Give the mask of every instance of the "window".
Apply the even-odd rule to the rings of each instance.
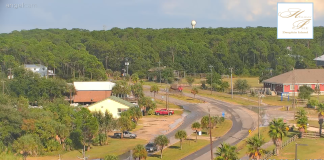
[[[117,115],[118,114],[120,116],[122,112],[127,111],[127,109],[119,108],[118,109]]]
[[[306,86],[312,88],[312,85],[308,85]]]
[[[318,84],[316,84],[315,87],[315,89],[320,89],[320,85]]]
[[[294,90],[294,85],[290,85],[290,90]]]

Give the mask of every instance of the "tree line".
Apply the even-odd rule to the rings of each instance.
[[[8,69],[24,64],[43,64],[54,70],[58,76],[71,81],[76,79],[81,80],[106,80],[108,74],[119,76],[124,72],[126,57],[129,62],[129,74],[137,73],[141,79],[148,75],[148,69],[159,66],[159,60],[161,65],[171,69],[182,70],[188,73],[209,73],[209,65],[213,65],[215,71],[219,74],[230,74],[229,68],[233,66],[235,75],[256,76],[267,75],[269,68],[273,69],[272,75],[278,74],[289,71],[293,68],[316,68],[313,58],[323,55],[324,27],[314,27],[314,39],[310,40],[293,39],[289,40],[278,40],[276,36],[277,28],[261,27],[256,28],[217,28],[177,29],[173,28],[157,29],[126,28],[126,29],[115,28],[105,31],[90,31],[82,29],[74,29],[70,30],[64,29],[36,29],[30,30],[14,31],[8,34],[0,34],[0,55],[1,71],[8,74]]]

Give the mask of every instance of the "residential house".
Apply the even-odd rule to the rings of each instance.
[[[101,111],[99,112],[105,113],[106,109],[107,110],[112,114],[114,118],[119,118],[122,112],[127,110],[131,107],[135,107],[137,106],[127,101],[120,98],[114,96],[110,96],[110,97],[103,100],[95,103],[93,104],[88,106],[87,108],[92,112]]]
[[[116,84],[111,82],[105,81],[99,81],[91,82],[93,81],[89,82],[74,82],[73,84],[75,88],[76,92],[76,93],[73,98],[73,102],[76,103],[93,103],[98,102],[107,98],[111,96],[112,92],[112,89],[115,85]]]
[[[49,69],[45,66],[40,64],[24,64],[24,68],[29,70],[35,73],[38,73],[41,77],[45,77],[47,78],[49,76],[54,76],[54,74],[52,70],[47,70]]]
[[[283,93],[287,94],[292,95],[295,93],[295,95],[299,95],[298,94],[299,87],[305,85],[310,87],[315,90],[317,86],[320,90],[320,94],[324,94],[324,69],[295,69],[295,70],[284,73],[265,80],[263,81],[264,87],[265,88],[270,88],[271,91],[275,91],[279,96]]]

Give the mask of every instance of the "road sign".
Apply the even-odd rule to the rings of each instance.
[[[249,134],[251,134],[251,132],[253,131],[249,130]]]
[[[222,112],[222,117],[226,118],[225,117],[225,112]]]

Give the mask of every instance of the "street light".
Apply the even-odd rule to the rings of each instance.
[[[295,160],[299,160],[297,158],[297,146],[299,145],[303,146],[307,146],[307,144],[297,144],[296,142],[295,149]]]
[[[211,71],[211,95],[212,93],[212,70],[213,66],[211,65],[209,65],[209,67]]]
[[[232,70],[233,68],[232,67],[230,68],[231,72],[231,97],[233,100],[233,87],[232,74]]]
[[[126,62],[125,60],[125,65],[127,68],[127,74],[125,75],[128,75],[128,67],[129,65],[128,58],[125,58]]]

